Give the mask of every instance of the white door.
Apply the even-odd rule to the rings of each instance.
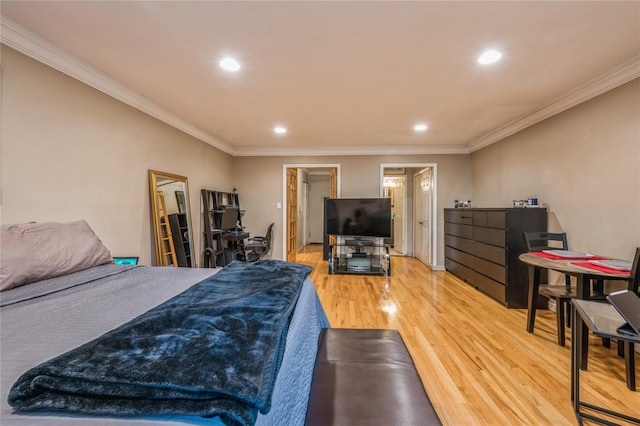
[[[415,222],[414,226],[415,234],[414,242],[415,250],[414,248],[415,257],[427,265],[432,267],[431,252],[431,204],[432,188],[431,169],[429,168],[414,175],[414,188]]]
[[[394,250],[402,254],[406,254],[405,218],[405,177],[403,177],[396,179],[393,194],[393,207],[394,219],[393,223],[394,227],[393,233],[394,239]]]

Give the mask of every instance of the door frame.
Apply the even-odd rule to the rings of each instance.
[[[432,242],[431,263],[430,267],[434,270],[440,270],[445,269],[437,264],[438,247],[437,244],[438,238],[437,191],[438,187],[437,176],[437,163],[381,163],[380,166],[379,184],[380,190],[380,196],[384,197],[383,179],[384,181],[384,168],[420,168],[420,171],[430,167],[432,171],[432,181],[433,187],[431,203],[432,210],[431,213],[431,224],[430,224],[432,232],[431,238]],[[412,216],[415,216],[415,199],[412,206]],[[415,242],[416,232],[412,224],[413,241]]]
[[[336,181],[337,179],[337,196],[340,197],[341,191],[341,165],[337,163],[324,164],[326,163],[316,164],[302,163],[298,164],[294,163],[289,163],[287,164],[283,164],[282,193],[283,204],[282,215],[283,232],[282,241],[282,259],[287,259],[287,242],[289,237],[288,232],[288,228],[286,212],[288,211],[287,182],[287,171],[289,168],[304,169],[329,169],[334,168],[337,172]]]

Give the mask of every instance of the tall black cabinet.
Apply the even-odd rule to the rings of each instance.
[[[462,208],[462,209],[444,209],[445,233],[445,266],[448,271],[510,308],[527,308],[528,272],[527,266],[518,260],[518,256],[527,251],[522,232],[547,231],[547,208]]]

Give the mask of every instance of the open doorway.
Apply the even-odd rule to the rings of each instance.
[[[380,177],[381,197],[392,197],[393,223],[393,246],[391,253],[397,255],[404,255],[414,257],[433,269],[437,264],[437,167],[436,163],[394,163],[390,164],[381,164]],[[423,191],[428,186],[423,182],[421,173],[428,173],[429,179],[428,191]],[[416,175],[420,175],[420,179],[416,180]]]
[[[328,196],[334,198],[339,196],[339,180],[340,164],[284,164],[283,169],[283,198],[285,202],[283,218],[283,258],[289,261],[295,261],[297,252],[308,244],[323,243],[324,235],[323,223],[324,219],[324,198]]]
[[[385,198],[390,198],[391,202],[392,215],[391,238],[385,238],[385,244],[389,245],[391,255],[407,255],[406,240],[407,242],[406,234],[407,228],[404,224],[406,207],[406,198],[405,194],[406,186],[406,175],[392,175],[385,173],[383,184]],[[406,169],[400,169],[403,171]]]

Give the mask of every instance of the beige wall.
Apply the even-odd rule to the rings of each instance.
[[[275,205],[283,202],[283,164],[340,164],[342,197],[379,197],[380,163],[438,163],[438,264],[443,264],[442,208],[452,206],[454,200],[471,198],[475,207],[509,206],[514,198],[538,197],[552,212],[552,228],[567,231],[573,249],[599,252],[627,258],[640,241],[640,81],[634,81],[470,155],[329,156],[323,157],[232,157],[3,45],[2,50],[2,99],[1,223],[86,219],[114,255],[139,255],[143,263],[150,264],[154,251],[151,233],[147,172],[149,168],[188,176],[197,250],[200,254],[200,188],[229,191],[236,186],[245,215],[243,223],[252,234],[262,234],[269,223],[276,222],[274,256],[281,259],[283,210]]]
[[[470,155],[395,155],[393,156],[338,156],[316,157],[234,157],[233,181],[239,192],[241,207],[246,210],[243,223],[251,233],[261,234],[270,222],[275,222],[273,257],[283,259],[283,217],[284,213],[283,184],[283,165],[339,164],[341,173],[340,186],[341,197],[380,197],[380,165],[384,163],[436,163],[438,170],[438,257],[438,265],[444,265],[443,246],[443,221],[442,208],[452,207],[455,199],[462,198],[466,199],[470,194],[471,178]],[[277,202],[282,202],[283,208],[277,209]]]
[[[513,200],[535,196],[550,209],[550,229],[567,232],[571,249],[608,255],[630,259],[640,242],[640,78],[526,129],[504,140],[471,154],[473,197],[476,207],[510,206]]]
[[[200,188],[210,188],[228,190],[232,188],[232,157],[73,79],[2,45],[2,144],[1,223],[13,223],[33,221],[64,221],[86,219],[114,256],[139,255],[142,263],[149,264],[155,255],[150,220],[148,169],[155,169],[188,177],[195,240],[200,253]]]

